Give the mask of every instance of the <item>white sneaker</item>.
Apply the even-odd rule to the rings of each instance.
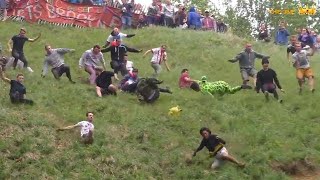
[[[27,67],[27,70],[30,72],[34,72],[31,67]]]

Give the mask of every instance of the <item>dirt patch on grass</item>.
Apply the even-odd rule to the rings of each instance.
[[[305,179],[307,180],[320,179],[320,170],[311,162],[306,159],[302,159],[300,160],[286,163],[274,162],[271,164],[272,168],[278,171],[281,171],[293,177],[293,179]]]

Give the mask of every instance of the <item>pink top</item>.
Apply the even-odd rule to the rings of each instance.
[[[187,81],[187,78],[189,78],[189,74],[186,72],[184,73],[182,73],[179,79],[179,87],[182,88],[189,88],[191,86],[192,82]]]

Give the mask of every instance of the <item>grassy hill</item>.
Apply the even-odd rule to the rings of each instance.
[[[96,97],[94,88],[82,81],[89,76],[85,72],[78,69],[78,61],[83,52],[96,44],[102,44],[110,33],[110,29],[66,29],[58,27],[5,22],[0,24],[0,41],[4,47],[13,34],[17,34],[21,26],[27,27],[28,37],[34,37],[41,31],[43,36],[36,43],[26,43],[25,54],[35,72],[33,73],[24,72],[28,97],[36,102],[35,106],[15,106],[10,103],[8,96],[9,86],[2,81],[0,83],[0,179],[288,179],[292,178],[301,179],[307,178],[315,179],[320,178],[317,167],[320,162],[320,152],[319,133],[320,129],[319,92],[312,94],[307,90],[299,97],[294,68],[285,60],[285,47],[280,47],[269,44],[253,43],[255,51],[271,55],[271,67],[277,71],[281,84],[287,93],[279,95],[284,99],[284,104],[280,104],[275,101],[265,103],[263,95],[250,90],[242,91],[236,94],[224,96],[222,100],[186,90],[179,90],[177,83],[182,68],[188,68],[192,77],[198,79],[205,74],[210,81],[224,80],[233,85],[239,85],[241,81],[238,64],[232,64],[226,61],[234,56],[243,49],[245,41],[228,34],[217,34],[206,32],[184,31],[175,29],[157,28],[124,31],[128,33],[137,33],[135,37],[125,40],[126,44],[146,51],[163,43],[168,44],[168,59],[172,72],[166,72],[165,68],[159,78],[164,81],[163,86],[170,86],[174,95],[162,94],[156,104],[140,104],[135,96],[121,93],[116,97],[107,97],[100,99]],[[189,162],[193,150],[200,144],[199,128],[206,126],[226,140],[228,151],[238,159],[247,163],[246,169],[239,169],[228,162],[217,173],[208,169],[212,162],[205,149]],[[58,83],[50,72],[44,80],[40,77],[44,54],[44,46],[47,42],[54,47],[65,47],[77,49],[75,53],[66,55],[66,63],[72,67],[72,75],[77,82],[74,86],[64,77]],[[78,143],[79,131],[66,131],[57,133],[55,129],[62,126],[70,125],[85,119],[86,111],[95,111],[95,143],[89,147]],[[142,59],[142,54],[131,53],[129,57],[139,69],[139,73],[142,77],[151,75],[153,71],[149,63],[151,56]],[[180,117],[167,117],[168,109],[179,104],[183,111]],[[316,78],[320,68],[319,55],[311,59]],[[18,71],[7,71],[8,78],[14,79]],[[257,69],[262,68],[259,59],[256,64]],[[104,59],[109,60],[109,52]],[[320,81],[316,80],[316,87]]]

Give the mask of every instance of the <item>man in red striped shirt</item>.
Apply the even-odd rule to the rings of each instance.
[[[143,57],[150,52],[154,53],[153,54],[153,56],[151,60],[151,65],[155,72],[153,76],[156,77],[158,76],[162,69],[161,66],[161,64],[164,60],[164,63],[168,71],[170,71],[170,69],[167,63],[167,56],[166,49],[166,45],[161,45],[161,47],[151,49],[145,52],[145,55],[144,53]]]

